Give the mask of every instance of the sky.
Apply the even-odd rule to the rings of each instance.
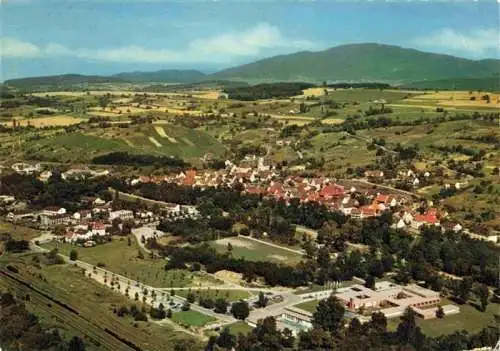
[[[342,44],[372,42],[395,45],[474,59],[499,58],[499,2],[495,0],[411,0],[366,1],[304,0],[228,0],[206,1],[198,0],[174,1],[152,0],[0,0],[0,53],[1,63],[0,80],[21,77],[70,73],[91,74],[112,74],[125,71],[169,69],[197,69],[208,73],[275,55],[307,50],[318,51]]]

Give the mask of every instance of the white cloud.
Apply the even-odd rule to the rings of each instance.
[[[14,38],[0,38],[0,52],[2,57],[35,57],[40,55],[40,49],[36,46],[30,43],[21,41]]]
[[[71,49],[60,44],[52,43],[43,47],[11,38],[2,39],[9,44],[7,50],[2,50],[2,57],[22,57],[70,56],[87,59],[116,62],[169,63],[227,63],[238,57],[248,57],[257,56],[265,51],[269,51],[282,53],[300,50],[315,49],[319,45],[307,40],[298,40],[286,38],[279,29],[266,23],[261,23],[247,30],[237,33],[224,33],[212,37],[197,39],[187,43],[186,47],[178,50],[162,49],[149,49],[141,46],[133,45],[115,48],[95,49],[89,49],[81,48]]]
[[[492,52],[496,52],[496,56],[498,56],[498,50],[500,46],[499,33],[499,29],[489,28],[480,28],[472,29],[467,32],[461,32],[448,28],[443,28],[443,29],[428,36],[417,38],[413,41],[415,45],[427,48],[438,48],[447,51],[452,51],[460,53],[466,53],[478,57],[486,55]]]

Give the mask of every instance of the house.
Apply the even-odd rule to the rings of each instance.
[[[101,206],[105,204],[106,202],[106,201],[100,198],[96,198],[93,202],[93,205],[97,206]]]
[[[44,171],[38,176],[39,180],[43,182],[47,182],[49,180],[53,173],[50,171]]]
[[[378,215],[378,209],[373,207],[374,206],[364,206],[359,210],[361,211],[360,216],[361,214],[361,218],[365,218],[374,217]]]
[[[27,220],[29,219],[34,220],[36,217],[36,213],[29,211],[17,211],[13,212],[9,212],[6,217],[8,221],[17,222],[23,220]]]
[[[47,207],[40,213],[48,216],[55,215],[63,215],[67,213],[66,209],[61,207]]]
[[[15,198],[14,196],[4,195],[0,195],[0,203],[3,204],[7,204],[15,202]]]
[[[46,228],[52,227],[61,224],[66,224],[70,222],[72,218],[72,216],[68,214],[64,213],[61,214],[57,213],[49,213],[43,212],[39,215],[40,223],[41,227]]]
[[[109,214],[109,220],[111,221],[117,218],[121,219],[122,220],[133,219],[134,217],[133,212],[129,210],[119,210],[115,211],[111,211]]]
[[[383,178],[384,176],[384,172],[379,170],[368,170],[364,172],[364,176],[367,178]]]
[[[20,174],[30,175],[34,173],[42,172],[42,168],[40,164],[30,165],[32,164],[22,163],[14,163],[11,168],[15,171]]]
[[[416,229],[420,228],[423,225],[434,225],[439,226],[440,224],[437,212],[437,210],[433,208],[427,210],[424,214],[416,214],[412,223],[412,227]]]
[[[395,207],[398,203],[395,197],[389,195],[385,195],[379,194],[375,197],[374,202],[376,204],[383,204],[386,208],[389,207]]]
[[[185,172],[185,176],[183,179],[182,184],[186,186],[193,186],[195,183],[196,171],[194,170],[189,170]]]
[[[330,199],[336,197],[343,197],[345,193],[344,191],[344,187],[336,184],[329,184],[321,189],[319,193],[319,196],[326,199]]]

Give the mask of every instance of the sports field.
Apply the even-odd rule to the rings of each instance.
[[[292,265],[296,264],[301,261],[303,255],[289,251],[251,240],[244,237],[233,237],[229,238],[226,238],[211,242],[211,245],[219,252],[227,252],[228,243],[231,243],[232,247],[232,256],[238,258],[242,257],[247,260],[254,261],[268,261]]]

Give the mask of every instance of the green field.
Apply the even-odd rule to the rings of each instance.
[[[254,329],[246,323],[242,321],[241,321],[230,324],[226,326],[227,327],[230,329],[231,334],[236,335],[237,335],[240,333],[246,334],[252,331]]]
[[[209,316],[193,310],[183,311],[173,313],[172,318],[173,321],[183,326],[190,327],[190,326],[199,327],[203,326],[211,322],[216,320],[216,318]]]
[[[176,290],[176,295],[186,298],[189,293],[191,292],[195,295],[197,300],[201,298],[209,298],[215,300],[219,298],[223,298],[227,301],[236,301],[247,298],[251,295],[248,291],[240,290],[221,290],[213,288],[209,289],[203,289],[183,290]]]
[[[296,264],[302,260],[302,255],[282,249],[261,243],[242,237],[232,237],[211,242],[211,245],[219,252],[223,253],[227,252],[227,245],[229,241],[232,246],[232,254],[236,259],[241,257],[251,261],[268,261],[292,265]]]
[[[31,158],[35,157],[48,161],[75,162],[84,162],[89,160],[95,156],[113,151],[133,151],[123,140],[114,140],[86,134],[76,133],[64,133],[52,137],[39,140],[33,140],[26,143],[24,147],[25,154],[27,158]]]
[[[165,261],[160,259],[149,259],[147,254],[144,254],[144,259],[137,258],[139,249],[134,239],[132,245],[128,247],[127,239],[122,237],[116,237],[110,242],[90,248],[73,247],[73,245],[54,242],[44,245],[48,249],[53,248],[57,248],[61,254],[69,255],[70,250],[76,249],[79,259],[94,265],[101,263],[105,264],[105,268],[113,272],[155,287],[174,287],[195,286],[200,283],[208,281],[212,282],[213,278],[204,276],[202,273],[193,273],[186,270],[165,270]]]

